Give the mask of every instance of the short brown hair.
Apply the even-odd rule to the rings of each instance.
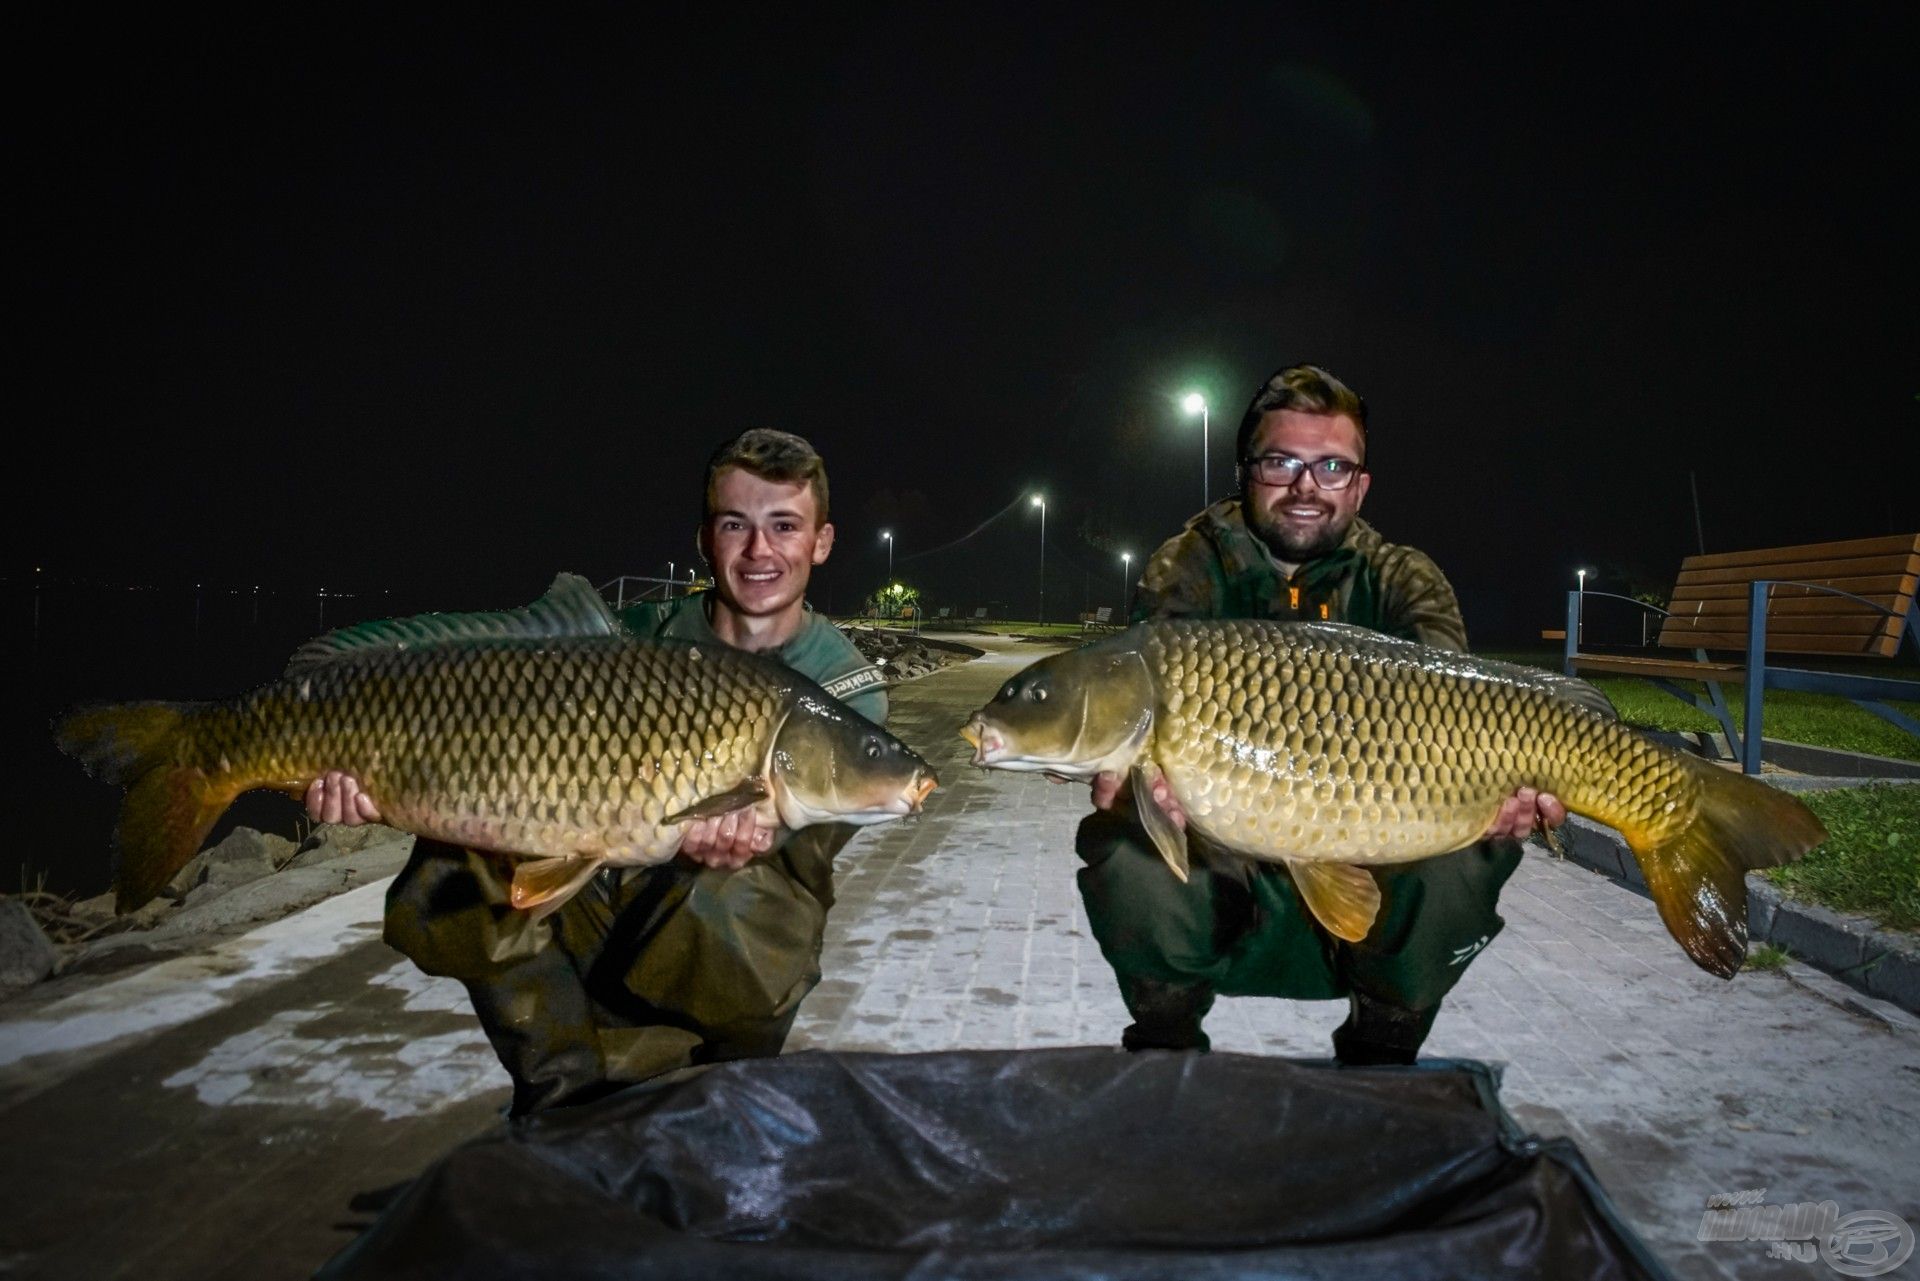
[[[1264,416],[1274,410],[1291,409],[1297,412],[1351,417],[1359,430],[1364,458],[1367,439],[1367,411],[1364,399],[1324,368],[1310,364],[1298,364],[1280,370],[1265,381],[1252,400],[1239,427],[1236,448],[1236,465],[1244,468],[1253,439]]]
[[[703,520],[713,514],[717,479],[725,468],[737,467],[764,480],[783,483],[808,482],[816,501],[818,525],[828,520],[829,504],[828,482],[823,460],[807,440],[797,435],[772,429],[757,428],[748,430],[720,447],[708,461],[706,475]]]

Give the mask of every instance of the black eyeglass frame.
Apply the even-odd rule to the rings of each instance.
[[[1303,473],[1311,476],[1316,488],[1326,492],[1340,492],[1351,486],[1355,478],[1367,471],[1366,464],[1336,456],[1307,460],[1288,454],[1275,452],[1242,459],[1241,465],[1251,480],[1270,487],[1291,488]],[[1328,484],[1318,470],[1325,463],[1338,463],[1350,468],[1338,484]],[[1270,460],[1281,465],[1292,463],[1291,474],[1282,479],[1266,479],[1261,475],[1264,465]]]

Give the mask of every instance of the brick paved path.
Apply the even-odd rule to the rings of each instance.
[[[216,950],[48,1004],[0,1009],[0,1123],[9,1135],[0,1191],[11,1210],[0,1230],[0,1275],[255,1278],[303,1276],[350,1237],[349,1197],[407,1178],[452,1144],[494,1123],[506,1085],[457,987],[425,978],[377,941],[380,886],[370,886]],[[1505,1098],[1524,1126],[1577,1140],[1628,1218],[1681,1277],[1824,1277],[1827,1267],[1767,1259],[1765,1245],[1695,1240],[1707,1195],[1763,1188],[1770,1203],[1834,1199],[1842,1212],[1883,1209],[1920,1223],[1920,1037],[1848,1010],[1791,971],[1718,982],[1695,969],[1666,935],[1649,902],[1588,873],[1531,851],[1501,900],[1509,928],[1474,962],[1429,1041],[1429,1052],[1507,1062]],[[894,729],[935,761],[944,781],[923,818],[866,832],[842,855],[822,984],[804,1006],[790,1049],[916,1050],[1116,1043],[1127,1016],[1078,909],[1070,835],[1085,806],[1085,790],[967,768],[957,724],[1038,650],[1008,642],[987,657],[896,690]],[[1343,1006],[1229,998],[1208,1021],[1219,1049],[1323,1057]]]

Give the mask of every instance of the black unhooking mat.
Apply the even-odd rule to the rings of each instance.
[[[322,1270],[321,1278],[727,1278],[1181,1278],[1664,1278],[1667,1274],[1615,1214],[1583,1159],[1568,1141],[1526,1138],[1497,1101],[1495,1074],[1481,1063],[1442,1060],[1415,1068],[1358,1069],[1228,1053],[1205,1055],[1077,1049],[903,1055],[810,1053],[715,1066],[507,1126],[458,1148],[419,1178],[368,1232]]]

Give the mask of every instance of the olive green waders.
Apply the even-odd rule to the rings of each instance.
[[[508,905],[511,866],[506,860],[422,839],[388,893],[384,939],[428,973],[461,980],[499,1058],[513,1079],[513,1115],[578,1101],[689,1065],[779,1053],[805,993],[818,983],[824,919],[832,900],[831,861],[856,829],[849,825],[822,825],[790,835],[779,849],[731,872],[679,861],[653,868],[606,870],[543,922]]]
[[[1186,884],[1175,878],[1143,831],[1130,818],[1098,812],[1082,822],[1075,845],[1085,865],[1077,875],[1090,926],[1116,976],[1134,1023],[1122,1037],[1128,1048],[1209,1048],[1201,1023],[1217,995],[1253,995],[1305,999],[1350,998],[1351,1016],[1334,1035],[1336,1057],[1345,1064],[1411,1062],[1432,1024],[1442,999],[1504,923],[1494,908],[1500,888],[1520,862],[1521,846],[1512,840],[1484,841],[1458,851],[1377,873],[1385,901],[1368,938],[1352,945],[1330,936],[1310,919],[1285,868],[1216,853],[1190,835],[1196,855]]]

